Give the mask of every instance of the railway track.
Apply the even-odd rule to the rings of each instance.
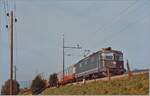
[[[103,77],[105,78],[99,78],[92,80],[86,80],[85,83],[82,81],[80,82],[70,83],[64,86],[73,85],[81,85],[87,83],[89,83],[97,81],[108,81],[108,77]],[[111,80],[117,79],[121,78],[126,77],[128,76],[127,72],[126,74],[113,76],[112,75]],[[143,74],[148,73],[149,73],[149,70],[145,70],[145,71],[136,72],[132,72],[133,77],[135,75]],[[27,93],[28,94],[30,92],[30,94],[33,93],[29,91],[31,91],[32,90],[27,90],[27,91],[22,94],[26,94]],[[54,89],[57,87],[53,87]]]
[[[71,84],[76,85],[81,85],[81,84],[93,82],[98,81],[108,81],[108,77],[103,77],[105,78],[98,78],[96,79],[83,81],[72,83]],[[121,78],[126,77],[129,75],[126,73],[122,75],[111,76],[111,78],[110,76],[111,80],[112,80]],[[147,71],[134,72],[132,72],[133,77],[135,75],[143,74],[148,73],[149,73],[149,70],[145,70]],[[67,84],[67,85],[71,85],[69,84]]]

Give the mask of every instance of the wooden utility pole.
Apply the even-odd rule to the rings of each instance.
[[[14,94],[13,93],[13,11],[11,11],[10,20],[10,95]]]
[[[128,74],[129,80],[131,78],[132,74],[130,70],[130,67],[127,59],[127,66]]]

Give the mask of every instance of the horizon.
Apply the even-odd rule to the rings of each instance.
[[[30,1],[26,0],[16,0],[16,17],[19,20],[15,23],[14,32],[14,63],[17,67],[17,81],[28,80],[33,80],[35,76],[39,73],[43,73],[46,79],[51,73],[62,71],[62,34],[66,35],[65,36],[65,46],[76,46],[78,43],[83,49],[79,50],[74,49],[72,50],[65,50],[66,54],[73,54],[73,56],[65,56],[65,67],[76,63],[83,58],[84,49],[88,49],[92,53],[98,51],[99,49],[111,46],[113,50],[114,49],[122,51],[124,55],[124,59],[125,63],[128,58],[131,70],[136,69],[149,69],[150,59],[149,61],[150,53],[150,46],[147,41],[150,41],[150,21],[150,12],[146,9],[150,9],[150,1],[146,0],[118,1],[120,0],[113,1],[109,0],[105,1],[102,0],[98,1],[51,1],[46,0],[42,1],[38,0],[34,0]],[[1,55],[0,58],[1,74],[0,87],[9,77],[9,46],[8,31],[5,27],[8,22],[5,18],[5,13],[4,6],[0,6],[0,10],[2,10],[0,13],[0,23],[1,29],[0,36],[0,51]],[[13,5],[13,0],[10,2],[10,6],[14,11]],[[3,4],[0,0],[0,5]]]

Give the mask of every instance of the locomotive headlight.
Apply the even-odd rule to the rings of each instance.
[[[113,64],[116,65],[117,64],[114,60]]]
[[[120,67],[121,68],[123,68],[121,64]]]

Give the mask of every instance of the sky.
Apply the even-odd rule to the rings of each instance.
[[[17,67],[17,80],[20,81],[29,80],[33,80],[36,74],[42,73],[47,79],[51,73],[62,71],[62,36],[64,33],[65,39],[65,46],[76,46],[78,43],[83,49],[65,49],[65,67],[76,63],[83,58],[83,54],[85,49],[90,50],[92,53],[98,51],[102,48],[108,47],[110,46],[114,49],[122,51],[124,54],[124,62],[127,58],[132,69],[142,69],[149,68],[150,60],[150,44],[147,42],[150,41],[150,1],[148,0],[85,0],[27,0],[8,0],[8,11],[13,10],[18,21],[14,25],[14,63]],[[5,11],[2,0],[0,0],[0,39],[0,87],[9,77],[9,59],[9,30],[4,27],[8,21],[5,17]],[[14,1],[16,2],[16,9],[14,6]],[[72,54],[72,56],[67,56],[67,54]]]

